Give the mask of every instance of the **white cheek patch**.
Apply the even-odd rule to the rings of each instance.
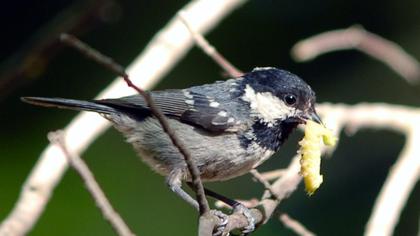
[[[245,92],[242,99],[250,103],[251,111],[252,114],[260,118],[265,122],[270,123],[274,123],[276,119],[284,119],[291,115],[296,113],[295,108],[287,106],[284,102],[277,97],[267,92],[261,93],[257,93],[248,85],[246,85]]]

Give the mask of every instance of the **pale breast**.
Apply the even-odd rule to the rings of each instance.
[[[216,181],[230,179],[244,174],[253,168],[259,165],[273,154],[273,151],[262,148],[256,144],[250,145],[247,149],[243,149],[240,145],[237,135],[233,133],[229,134],[218,135],[210,134],[186,124],[177,121],[169,119],[169,123],[177,135],[188,149],[201,173],[202,181]],[[166,176],[173,170],[180,169],[184,172],[184,176],[185,180],[190,180],[184,159],[178,151],[173,145],[168,136],[160,127],[160,124],[153,118],[146,118],[141,124],[137,121],[132,120],[131,118],[118,116],[111,119],[118,119],[116,128],[126,136],[128,142],[132,144],[144,162],[148,164],[154,171]]]

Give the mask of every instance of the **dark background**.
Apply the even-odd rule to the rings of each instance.
[[[124,65],[128,64],[145,46],[150,39],[187,1],[84,1],[49,0],[39,1],[2,2],[0,10],[0,128],[0,220],[9,213],[19,194],[20,188],[44,147],[48,144],[46,132],[64,127],[77,113],[71,111],[44,109],[19,102],[19,96],[53,96],[86,99],[92,98],[114,78],[113,74],[73,51],[57,43],[56,38],[59,32],[71,32]],[[290,70],[304,78],[317,91],[318,101],[339,103],[380,102],[418,106],[420,99],[420,86],[410,86],[384,65],[356,51],[346,51],[328,54],[308,63],[300,64],[293,62],[290,56],[290,48],[299,40],[324,31],[360,24],[371,31],[398,43],[415,57],[420,59],[420,0],[383,1],[285,0],[281,1],[257,0],[249,2],[224,20],[207,37],[231,62],[244,71],[248,71],[257,66],[274,66]],[[324,184],[314,196],[308,198],[301,187],[279,207],[278,212],[286,212],[320,235],[362,235],[375,199],[389,170],[404,144],[404,136],[385,130],[363,130],[351,137],[342,134],[338,148],[332,157],[323,161]],[[109,130],[94,143],[83,155],[99,182],[118,211],[138,235],[195,235],[197,226],[196,212],[166,188],[164,178],[154,173],[138,159],[131,148],[115,130]],[[114,235],[112,229],[104,220],[75,172],[68,171],[56,189],[44,213],[30,235]],[[223,79],[221,69],[195,47],[156,88],[181,88]],[[206,185],[228,196],[244,199],[261,196],[263,188],[247,175],[224,183],[214,183]],[[419,226],[420,192],[418,183],[402,214],[394,235],[416,235]],[[287,165],[296,148],[300,133],[296,133],[287,143],[282,151],[263,165],[260,170],[276,169]],[[254,235],[293,235],[275,217],[269,223],[257,231]]]

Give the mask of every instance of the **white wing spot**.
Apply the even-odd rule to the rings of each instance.
[[[210,107],[214,107],[215,108],[219,107],[220,104],[217,102],[213,101],[212,100],[209,104]]]
[[[193,99],[193,95],[190,94],[192,93],[188,92],[190,91],[184,90],[183,93],[186,98]]]
[[[234,118],[233,117],[229,117],[231,118],[228,118],[227,122],[229,123],[233,123],[234,122]]]
[[[194,105],[194,100],[185,100],[185,103],[190,105]]]
[[[257,67],[252,70],[253,71],[261,71],[265,70],[276,69],[275,67]]]
[[[227,117],[227,112],[225,111],[220,111],[217,115],[221,116],[222,117]]]

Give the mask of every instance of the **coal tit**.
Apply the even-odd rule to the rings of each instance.
[[[320,122],[315,110],[315,93],[301,78],[289,72],[270,67],[256,69],[237,78],[183,89],[156,91],[150,93],[156,104],[167,117],[170,125],[182,142],[189,150],[200,172],[203,181],[222,181],[242,175],[261,164],[279,150],[282,144],[297,126],[309,119]],[[173,145],[168,136],[161,128],[160,124],[152,115],[142,96],[134,95],[120,98],[86,101],[57,98],[25,97],[21,99],[31,104],[97,112],[110,121],[126,138],[134,147],[143,160],[155,171],[167,177],[167,182],[172,190],[196,208],[198,208],[197,202],[181,189],[182,181],[190,182],[190,176],[184,159]]]

